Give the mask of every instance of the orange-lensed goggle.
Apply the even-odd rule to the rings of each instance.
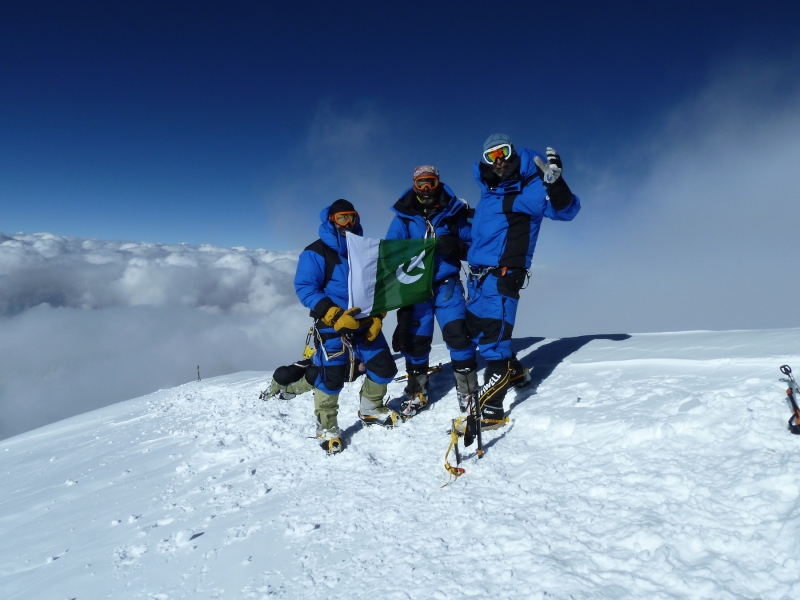
[[[355,226],[359,221],[359,216],[357,211],[341,211],[343,212],[338,212],[329,217],[329,219],[336,224],[345,227],[349,225]]]
[[[510,144],[501,144],[501,145],[490,148],[484,152],[483,156],[485,161],[490,164],[494,164],[496,160],[500,159],[502,160],[506,160],[510,157],[512,150]]]
[[[432,190],[436,188],[439,184],[439,180],[436,176],[429,174],[424,174],[414,179],[414,185],[415,189],[419,191]]]

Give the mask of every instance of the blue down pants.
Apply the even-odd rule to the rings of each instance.
[[[476,345],[467,335],[465,315],[465,302],[463,286],[458,278],[450,278],[433,284],[433,297],[427,300],[399,310],[397,314],[398,325],[393,338],[393,349],[400,351],[410,366],[428,364],[434,330],[434,316],[438,322],[445,343],[450,353],[453,368],[473,368],[476,364]]]
[[[508,360],[513,356],[511,342],[519,298],[519,292],[525,281],[526,271],[521,269],[508,270],[503,277],[499,268],[480,278],[470,275],[468,283],[469,299],[466,304],[466,323],[468,335],[473,342],[477,343],[481,355],[488,361]]]
[[[345,381],[349,381],[350,365],[348,353],[344,347],[341,335],[329,327],[320,327],[318,331],[323,343],[315,337],[316,352],[313,359],[319,370],[314,386],[325,393],[333,395],[340,393]],[[366,372],[370,379],[379,384],[389,384],[397,373],[397,368],[382,331],[373,342],[368,342],[365,337],[365,331],[358,331],[351,337],[356,363],[363,362],[366,368]],[[356,369],[355,376],[362,374]]]

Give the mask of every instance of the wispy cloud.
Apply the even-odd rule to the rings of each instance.
[[[701,91],[677,105],[648,130],[615,151],[604,175],[574,188],[584,199],[584,209],[573,224],[546,224],[540,260],[548,267],[540,272],[534,305],[550,310],[545,333],[558,334],[604,331],[643,331],[785,327],[800,324],[795,301],[800,293],[797,259],[800,240],[796,226],[800,219],[800,91],[795,81],[796,65],[746,61],[720,71]]]
[[[318,212],[339,197],[352,201],[360,213],[368,237],[383,237],[393,216],[389,208],[411,181],[412,159],[402,160],[411,147],[409,130],[404,116],[388,112],[369,102],[342,107],[331,99],[323,99],[310,119],[307,129],[292,148],[288,148],[280,166],[275,169],[269,189],[265,191],[265,200],[270,208],[270,229],[272,240],[284,247],[302,248],[316,238],[319,224]]]

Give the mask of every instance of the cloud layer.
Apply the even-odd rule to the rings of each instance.
[[[295,302],[292,284],[297,254],[238,248],[226,249],[208,245],[199,246],[117,242],[68,238],[46,233],[29,235],[23,234],[0,237],[0,316],[12,315],[43,303],[54,307],[77,308],[107,308],[124,306],[191,307],[213,312],[235,313],[266,313]]]
[[[800,203],[800,91],[789,75],[797,70],[786,66],[745,63],[719,73],[705,88],[673,108],[637,137],[610,149],[607,166],[589,175],[578,173],[565,164],[565,176],[584,200],[582,213],[571,224],[545,223],[535,259],[534,280],[523,305],[527,313],[520,328],[548,335],[566,335],[611,332],[675,331],[694,329],[743,329],[797,327],[800,323],[796,300],[800,295],[800,270],[798,266]]]
[[[0,237],[0,357],[0,439],[72,415],[194,379],[198,364],[204,377],[244,370],[266,370],[296,358],[302,349],[305,329],[309,323],[306,312],[296,300],[292,283],[297,255],[239,248],[111,242],[66,238],[50,234],[17,235]]]

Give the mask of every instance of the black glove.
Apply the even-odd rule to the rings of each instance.
[[[555,171],[557,169],[559,176],[563,168],[563,166],[559,155],[553,148],[549,147],[546,150],[546,154],[551,170]]]
[[[453,236],[442,236],[437,238],[437,242],[435,248],[435,253],[448,258],[459,258],[461,253],[461,244],[457,238]]]
[[[561,176],[563,169],[562,161],[559,155],[551,146],[546,149],[547,163],[543,161],[537,155],[533,160],[541,172],[542,180],[546,189],[549,200],[554,209],[558,211],[566,209],[571,203],[573,199],[573,195],[569,187]]]

